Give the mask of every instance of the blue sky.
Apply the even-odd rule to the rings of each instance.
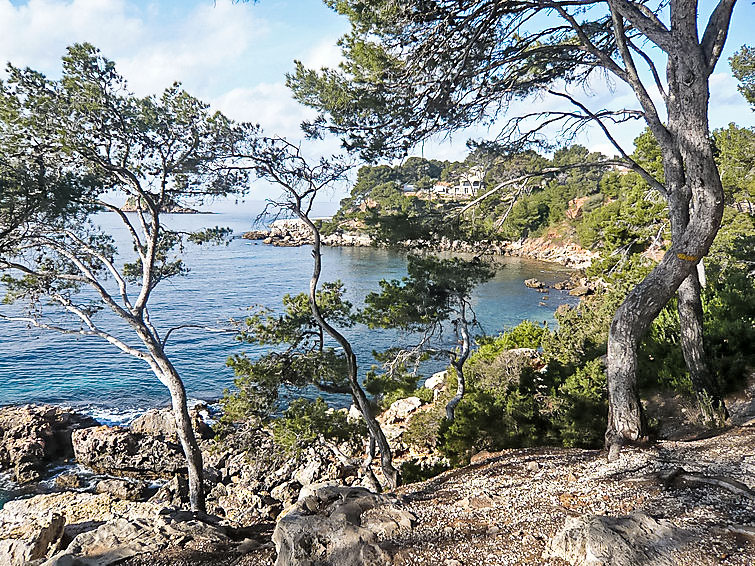
[[[267,131],[300,138],[299,123],[313,113],[294,102],[284,84],[284,74],[293,69],[293,59],[301,59],[310,67],[335,66],[340,58],[336,40],[348,29],[346,21],[327,8],[320,0],[261,0],[256,3],[237,3],[225,0],[0,0],[0,62],[10,61],[19,66],[27,65],[55,77],[59,72],[59,60],[67,45],[86,40],[98,46],[106,57],[114,60],[136,94],[144,95],[157,92],[179,79],[188,91],[236,119],[261,123]],[[755,6],[741,0],[736,7],[725,55],[711,80],[711,127],[720,127],[731,121],[748,126],[755,125],[755,115],[737,92],[726,58],[744,43],[755,43]],[[466,138],[490,135],[488,131],[476,129],[455,134],[451,139],[431,141],[414,153],[441,159],[460,159],[466,154]],[[587,94],[593,107],[637,106],[631,91],[618,83],[611,88],[597,81]],[[598,131],[590,131],[579,140],[592,149],[614,153]],[[643,125],[623,126],[615,135],[628,147]],[[544,98],[524,103],[528,106],[553,107],[564,103]],[[716,2],[702,0],[700,11],[705,18]],[[328,152],[338,148],[336,140],[322,144],[316,151]],[[250,198],[265,198],[271,190],[262,188]],[[342,196],[343,189],[332,197],[335,202]]]

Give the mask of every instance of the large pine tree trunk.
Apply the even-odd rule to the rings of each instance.
[[[137,331],[148,349],[154,361],[152,367],[159,380],[168,388],[171,396],[172,410],[176,424],[178,438],[186,459],[188,476],[190,506],[192,511],[198,513],[206,513],[206,505],[204,489],[203,458],[191,421],[185,387],[177,371],[165,354],[162,346],[154,337],[145,326],[140,326]]]
[[[699,277],[699,271],[696,266],[682,282],[677,292],[680,327],[680,343],[684,358],[703,418],[706,422],[716,426],[722,426],[726,417],[726,410],[715,379],[710,369],[709,361],[705,353],[703,329],[703,312],[701,298],[701,287]],[[682,187],[670,187],[669,208],[671,222],[672,240],[681,238],[689,222],[690,212],[690,195],[684,191]]]
[[[198,444],[189,413],[185,388],[181,379],[171,365],[171,371],[165,376],[165,380],[168,384],[171,396],[173,413],[177,427],[177,432],[187,463],[190,507],[193,512],[206,513],[206,507],[204,490],[203,461],[201,450]]]
[[[672,6],[671,21],[676,49],[669,55],[667,69],[668,89],[667,104],[668,116],[667,127],[657,137],[662,150],[667,187],[673,191],[683,191],[692,212],[689,220],[659,264],[639,285],[632,290],[617,311],[609,332],[607,370],[609,401],[608,427],[606,433],[606,444],[609,449],[609,458],[615,458],[622,444],[639,440],[644,434],[644,422],[637,384],[637,348],[648,327],[707,252],[718,230],[723,212],[723,191],[714,158],[708,128],[708,78],[711,72],[698,41],[695,11],[686,6]]]

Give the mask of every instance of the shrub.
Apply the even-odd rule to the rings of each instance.
[[[349,420],[345,412],[332,410],[322,398],[318,397],[314,402],[303,398],[293,400],[281,418],[274,420],[272,425],[273,435],[276,445],[289,454],[298,456],[302,450],[314,444],[320,436],[337,443],[350,442],[360,446],[366,436],[366,426],[362,420],[357,421]]]

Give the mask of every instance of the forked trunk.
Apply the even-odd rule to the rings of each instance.
[[[653,271],[631,291],[616,313],[609,332],[607,370],[609,401],[608,427],[606,433],[606,444],[609,449],[609,459],[616,457],[622,444],[639,440],[644,434],[644,423],[637,385],[637,347],[649,326],[686,278],[696,270],[697,264],[708,251],[718,230],[723,212],[723,190],[713,155],[708,126],[708,81],[711,71],[698,39],[695,11],[679,4],[671,4],[671,27],[675,49],[669,54],[667,66],[667,127],[650,121],[660,145],[670,201],[677,198],[687,203],[692,214],[683,229],[678,231],[669,250]]]

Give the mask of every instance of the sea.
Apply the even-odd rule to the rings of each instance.
[[[254,213],[224,213],[220,214],[166,215],[166,224],[172,229],[189,232],[213,226],[230,227],[235,235],[227,245],[186,245],[182,256],[189,273],[158,284],[150,301],[150,318],[159,331],[188,324],[219,330],[232,330],[234,321],[243,320],[251,308],[264,307],[280,313],[282,296],[307,291],[312,268],[311,247],[276,247],[241,238],[242,233],[252,228]],[[68,335],[32,327],[25,323],[0,320],[0,404],[51,403],[75,408],[107,424],[124,424],[150,408],[169,405],[168,390],[158,381],[146,363],[125,354],[100,338]],[[567,278],[571,271],[558,265],[521,258],[499,257],[496,277],[476,289],[471,303],[480,324],[475,333],[497,334],[527,319],[554,327],[554,311],[560,304],[577,302],[564,291],[550,290],[548,297],[522,284],[528,277],[551,283]],[[191,400],[215,402],[233,383],[233,373],[226,363],[230,356],[244,352],[252,358],[262,355],[268,348],[237,341],[235,333],[189,328],[173,332],[166,350],[183,379]],[[346,298],[359,308],[367,292],[378,290],[380,280],[406,276],[406,254],[385,249],[324,247],[322,281],[340,280],[346,288]],[[354,346],[362,376],[375,363],[371,353],[412,340],[392,330],[372,330],[360,325],[343,330]],[[115,214],[100,214],[94,220],[117,241],[120,263],[131,260],[132,249],[124,228]],[[130,344],[138,345],[134,335],[116,318],[104,310],[96,315],[97,322]],[[330,406],[341,407],[351,404],[348,395],[325,395]],[[0,314],[23,316],[23,306],[0,304]],[[444,367],[445,361],[434,361],[421,369],[425,376]],[[54,314],[48,322],[62,325],[73,321]],[[313,390],[284,392],[289,397],[314,395]]]

